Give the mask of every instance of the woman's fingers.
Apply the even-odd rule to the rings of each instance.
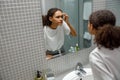
[[[69,17],[66,13],[63,13],[63,19],[66,21],[68,21]]]

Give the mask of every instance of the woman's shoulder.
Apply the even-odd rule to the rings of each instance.
[[[100,62],[103,62],[103,55],[102,57],[100,50],[99,52],[99,48],[96,48],[90,53],[89,58],[90,63],[98,64],[96,63]]]
[[[98,47],[96,47],[92,52],[91,51],[89,56],[92,57],[99,57],[101,52],[100,51]]]
[[[45,27],[42,29],[47,30],[52,29],[48,26],[43,26]]]
[[[91,53],[95,53],[100,51],[99,50],[97,46],[95,49],[93,49]]]
[[[44,29],[44,32],[52,31],[51,30],[49,26],[44,26],[43,31]]]

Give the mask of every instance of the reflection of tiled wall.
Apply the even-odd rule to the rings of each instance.
[[[120,21],[119,23],[120,20],[120,16],[119,14],[120,12],[120,8],[119,10],[120,6],[120,0],[93,0],[93,11],[95,11],[101,9],[107,9],[112,11],[115,15],[117,19],[116,25],[120,25]]]
[[[107,0],[92,0],[93,2],[93,11],[101,9],[105,9],[106,1]]]
[[[107,0],[106,3],[106,8],[112,11],[116,16],[117,20],[116,25],[120,25],[120,0],[115,0],[111,1]]]
[[[81,62],[84,64],[88,63],[88,59],[89,53],[92,49],[92,48],[81,50],[79,54],[77,53],[72,54],[61,57],[47,61],[46,62],[45,58],[44,49],[45,51],[44,44],[43,33],[42,29],[43,29],[41,21],[41,0],[0,0],[0,80],[33,80],[35,73],[36,70],[41,70],[47,67],[52,69],[55,74],[60,73],[66,70],[74,67],[77,62]],[[93,11],[107,7],[105,6],[108,1],[106,2],[106,0],[93,0]],[[115,4],[120,5],[120,1],[118,0],[109,0],[112,2],[108,5],[110,6],[112,5],[113,6],[112,9],[114,8]],[[117,1],[118,2],[113,2],[113,1]],[[117,17],[120,17],[118,14]]]
[[[46,64],[44,63],[46,63],[44,57],[45,59],[44,50],[44,44],[42,28],[41,17],[41,7],[40,2],[42,0],[0,0],[0,80],[33,80],[33,78],[35,75],[36,70],[40,70],[44,68],[45,68]]]

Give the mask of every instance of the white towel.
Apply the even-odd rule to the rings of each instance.
[[[83,18],[84,20],[88,20],[90,15],[92,11],[92,5],[91,1],[88,1],[84,2],[83,14]]]
[[[92,37],[90,33],[89,32],[85,32],[84,35],[84,39],[91,40]]]

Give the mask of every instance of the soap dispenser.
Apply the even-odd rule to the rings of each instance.
[[[76,44],[75,49],[77,51],[79,51],[79,47],[77,42]]]
[[[38,71],[37,72],[35,79],[36,80],[43,80],[42,72]]]

